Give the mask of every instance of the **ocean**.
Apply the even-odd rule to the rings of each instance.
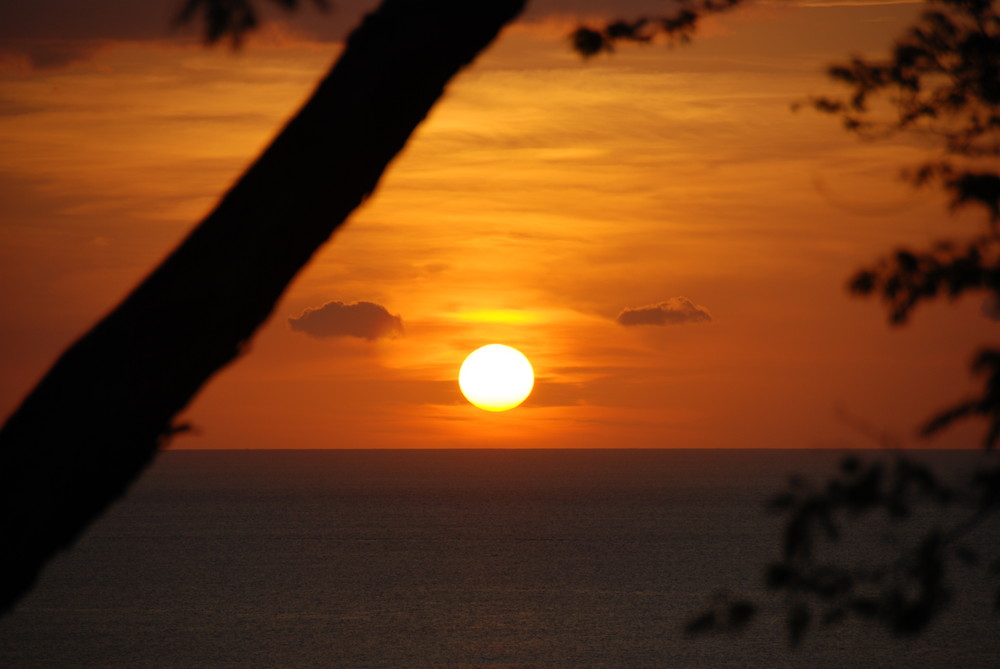
[[[843,454],[831,451],[557,450],[420,451],[165,451],[126,497],[89,530],[74,549],[50,564],[36,589],[0,622],[0,668],[468,667],[862,668],[1000,667],[1000,616],[993,614],[993,591],[977,569],[956,568],[951,575],[959,600],[923,636],[902,641],[856,621],[810,634],[799,649],[788,648],[781,601],[762,586],[763,567],[780,555],[781,519],[765,511],[765,503],[793,473],[819,477],[830,474]],[[721,590],[761,599],[761,619],[743,634],[685,638],[682,626]],[[956,471],[971,465],[978,453],[914,453]],[[995,523],[979,539],[995,549],[1000,545]]]

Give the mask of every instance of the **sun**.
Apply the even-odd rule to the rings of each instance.
[[[496,412],[509,410],[521,404],[531,392],[534,384],[534,372],[528,359],[519,351],[511,347],[499,344],[489,344],[474,351],[464,360],[459,373],[459,386],[465,397],[474,405],[484,410]]]

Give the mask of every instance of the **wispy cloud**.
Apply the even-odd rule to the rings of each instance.
[[[56,39],[0,39],[0,68],[8,68],[34,70],[57,70],[79,62],[89,60],[110,43],[100,40],[76,39],[72,40]]]
[[[647,325],[673,325],[689,323],[710,322],[712,318],[709,312],[705,307],[695,304],[686,297],[679,296],[651,305],[625,308],[616,318],[616,322],[624,326]]]
[[[391,314],[386,308],[375,303],[362,301],[348,304],[338,301],[331,301],[318,308],[306,308],[299,317],[289,317],[288,321],[292,330],[301,332],[316,338],[341,337],[347,336],[360,338],[370,341],[397,336],[403,332],[403,325],[400,316]]]

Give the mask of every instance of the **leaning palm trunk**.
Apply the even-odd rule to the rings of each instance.
[[[32,586],[45,562],[73,543],[83,529],[127,489],[175,428],[172,421],[211,376],[235,358],[266,319],[290,281],[349,214],[372,193],[382,173],[441,95],[448,81],[490,43],[502,27],[520,11],[525,0],[386,0],[350,37],[345,51],[311,98],[204,221],[119,306],[67,350],[0,431],[0,612],[9,608]]]

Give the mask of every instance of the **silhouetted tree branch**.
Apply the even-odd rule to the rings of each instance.
[[[304,106],[206,218],[155,271],[103,320],[70,347],[0,430],[0,611],[8,609],[32,585],[46,560],[72,544],[83,529],[126,489],[177,427],[171,422],[209,378],[245,350],[253,333],[266,320],[289,282],[348,215],[373,192],[383,171],[441,95],[447,82],[476,56],[522,8],[525,0],[385,0],[351,36],[341,57]],[[203,6],[209,13],[208,38],[246,31],[249,2],[188,2],[187,14]]]

